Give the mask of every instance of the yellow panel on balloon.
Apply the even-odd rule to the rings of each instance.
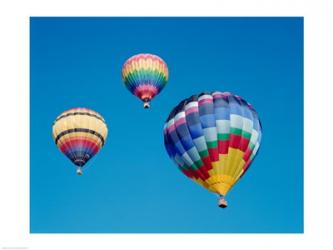
[[[238,149],[230,148],[229,147],[228,154],[228,158],[226,162],[226,166],[223,167],[223,173],[227,175],[234,176],[234,172],[235,172],[240,162],[243,160],[244,152]]]
[[[211,176],[219,174],[223,174],[223,169],[226,165],[227,158],[227,154],[220,154],[219,156],[219,160],[215,162],[212,162],[212,166],[213,168],[209,171],[209,175]]]

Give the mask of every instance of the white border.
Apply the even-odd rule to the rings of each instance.
[[[174,1],[122,0],[115,3],[108,0],[101,1],[69,0],[48,1],[36,0],[24,1],[12,0],[0,2],[0,70],[1,132],[0,152],[1,156],[0,193],[0,247],[27,247],[31,249],[110,249],[114,247],[122,249],[142,248],[151,249],[189,248],[194,249],[222,248],[239,249],[299,249],[309,247],[319,249],[323,247],[330,249],[329,245],[333,245],[330,240],[332,223],[332,208],[331,195],[333,190],[331,180],[333,166],[328,150],[332,148],[332,133],[329,126],[332,117],[330,92],[332,83],[332,23],[330,0],[316,0],[312,5],[303,0],[283,0],[279,1],[259,0],[255,1],[243,0],[224,1],[220,0],[190,1]],[[288,234],[211,234],[207,235],[189,234],[168,235],[130,234],[123,235],[117,234],[29,234],[29,82],[29,16],[124,16],[134,15],[167,16],[173,15],[194,16],[305,16],[305,127],[305,234],[292,235]]]

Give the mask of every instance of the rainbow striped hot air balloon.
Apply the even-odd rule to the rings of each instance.
[[[168,79],[168,69],[167,65],[159,56],[151,54],[137,54],[128,59],[123,66],[122,71],[122,78],[126,87],[128,88],[131,93],[141,99],[144,103],[144,108],[150,108],[150,102],[156,95],[160,93],[167,83]]]
[[[227,203],[224,197],[243,175],[247,171],[259,148],[262,135],[262,130],[258,115],[252,106],[242,98],[227,92],[214,92],[212,93],[204,93],[192,96],[179,103],[171,112],[164,126],[164,138],[165,146],[169,155],[176,163],[181,171],[187,176],[203,187],[211,191],[220,195],[219,204],[220,207],[226,207]]]
[[[64,112],[57,117],[53,125],[53,137],[55,142],[58,147],[77,167],[77,174],[82,176],[82,168],[101,148],[104,144],[107,136],[108,129],[104,118],[98,113],[92,110],[85,108],[74,108]]]

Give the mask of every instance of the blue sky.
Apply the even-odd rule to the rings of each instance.
[[[35,233],[233,233],[303,233],[303,18],[35,18],[30,19],[30,226],[30,232]],[[254,105],[260,117],[263,127],[263,137],[260,151],[248,172],[227,196],[229,207],[223,210],[217,207],[217,197],[185,177],[169,158],[163,144],[163,124],[172,108],[181,100],[193,94],[212,90],[229,91],[241,96]],[[101,113],[108,124],[109,132],[105,146],[86,166],[83,177],[75,175],[75,166],[56,148],[51,135],[52,124],[57,115],[67,109],[79,106],[88,107]],[[168,86],[152,101],[150,110],[144,110],[140,101],[128,92],[121,81],[121,68],[126,58],[141,52],[157,54],[167,62],[170,74]]]

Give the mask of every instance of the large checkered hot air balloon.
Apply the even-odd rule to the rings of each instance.
[[[224,208],[228,205],[224,197],[228,192],[247,171],[259,148],[262,135],[262,129],[257,113],[249,103],[239,96],[226,92],[214,92],[212,93],[204,93],[192,96],[179,103],[171,112],[164,126],[164,138],[165,146],[169,155],[176,163],[181,171],[187,176],[205,188],[219,195],[219,206]]]
[[[129,58],[124,64],[122,70],[122,78],[126,87],[127,87],[130,92],[144,102],[144,108],[150,108],[150,102],[154,97],[160,93],[167,83],[168,79],[168,68],[166,63],[159,56],[151,54],[138,54]]]
[[[92,110],[85,108],[74,108],[64,112],[57,117],[53,125],[53,137],[57,146],[77,167],[77,174],[82,176],[82,168],[101,148],[104,144],[107,136],[108,129],[104,118],[98,113]]]

